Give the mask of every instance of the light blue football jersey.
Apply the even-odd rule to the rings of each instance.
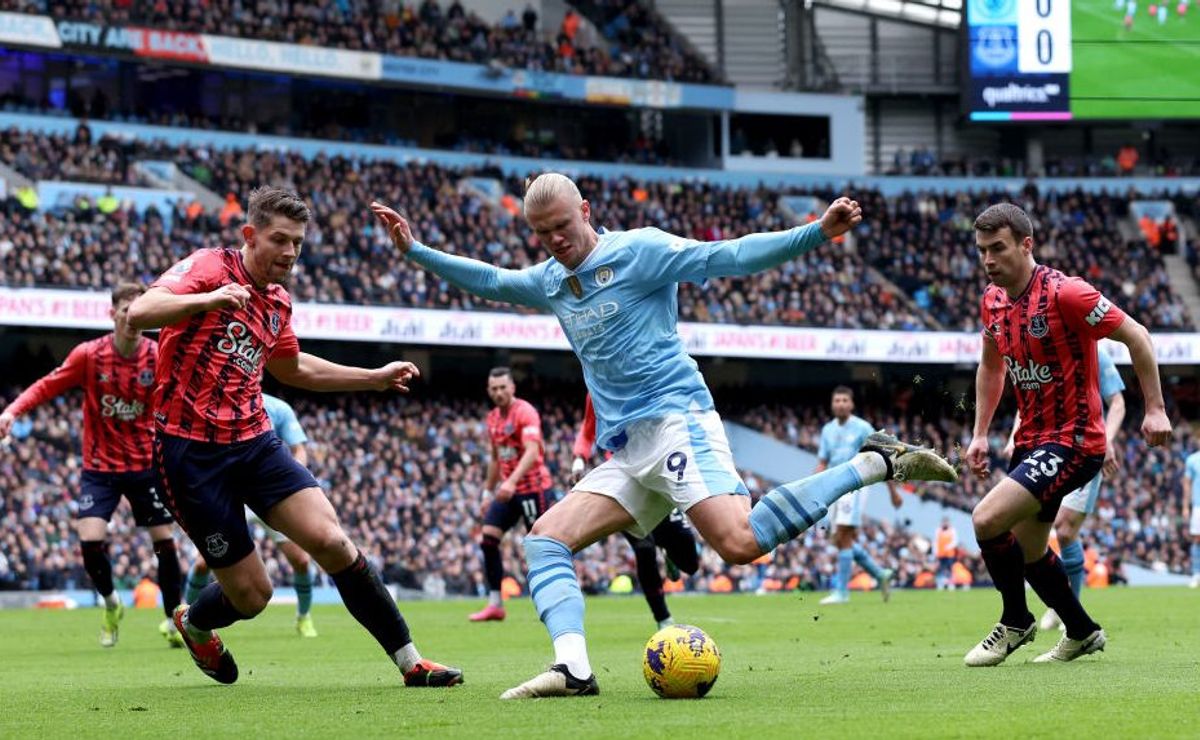
[[[414,242],[408,257],[461,288],[482,297],[549,310],[556,316],[581,363],[585,382],[592,396],[597,419],[598,445],[612,451],[624,446],[624,430],[633,422],[680,412],[713,409],[713,399],[696,364],[677,332],[677,283],[686,282],[702,283],[709,278],[750,274],[779,265],[825,242],[818,222],[785,231],[750,235],[733,240],[701,242],[676,236],[651,227],[624,231],[602,231],[594,251],[573,272],[552,259],[522,270],[504,270],[475,260],[449,255]]]
[[[1188,456],[1185,463],[1186,470],[1186,474],[1191,480],[1192,484],[1192,488],[1190,492],[1191,497],[1192,511],[1200,511],[1200,450]]]
[[[829,468],[846,462],[853,458],[867,438],[874,430],[870,424],[856,415],[851,415],[844,423],[840,423],[835,419],[830,421],[822,428],[818,452],[818,459],[826,463]]]
[[[306,443],[308,439],[302,428],[292,407],[283,400],[263,392],[264,406],[276,435],[287,445],[291,446]]]
[[[1098,352],[1099,362],[1098,366],[1100,395],[1102,399],[1106,400],[1113,395],[1124,391],[1126,387],[1120,374],[1116,367],[1115,363],[1106,352]]]

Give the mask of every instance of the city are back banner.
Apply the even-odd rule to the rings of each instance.
[[[566,351],[571,349],[555,317],[544,315],[527,315],[492,312],[413,309],[398,307],[297,303],[294,308],[293,327],[300,339],[388,343],[404,345],[457,346]],[[684,323],[678,327],[690,353],[696,356],[731,357],[785,360],[958,364],[976,365],[980,357],[981,337],[979,333],[851,330],[821,328]],[[109,293],[52,289],[0,288],[0,325],[106,331],[112,328]],[[1181,365],[1200,364],[1200,333],[1161,333],[1153,336],[1159,363]],[[1129,364],[1129,355],[1124,345],[1104,339],[1100,348],[1120,364]]]
[[[29,47],[67,50],[305,76],[321,76],[364,81],[447,88],[533,99],[558,98],[600,104],[662,108],[689,108],[709,110],[733,110],[736,97],[731,87],[567,74],[491,67],[484,65],[386,55],[377,53],[131,26],[104,25],[81,20],[63,19],[0,11],[0,42]]]

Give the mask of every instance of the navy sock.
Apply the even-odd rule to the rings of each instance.
[[[349,612],[376,640],[389,656],[393,656],[399,649],[412,642],[409,629],[393,598],[374,569],[359,551],[355,561],[346,569],[330,575]]]
[[[1029,611],[1026,599],[1024,582],[1025,568],[1023,555],[1017,540],[1011,532],[1005,532],[995,538],[979,541],[982,556],[996,588],[1002,596],[1003,609],[1000,621],[1007,626],[1025,630],[1035,619]]]
[[[250,618],[237,610],[225,594],[218,582],[213,582],[203,589],[195,602],[190,605],[186,614],[188,625],[197,630],[208,631],[225,627],[238,621]]]
[[[1061,560],[1051,550],[1047,550],[1046,554],[1039,560],[1025,566],[1025,578],[1045,604],[1056,612],[1066,628],[1067,637],[1077,640],[1083,639],[1100,627],[1088,615],[1071,589]]]
[[[81,541],[80,546],[84,567],[91,579],[94,587],[101,596],[106,597],[113,593],[114,589],[111,564],[108,552],[108,541]]]
[[[501,590],[503,575],[503,566],[501,554],[499,549],[500,539],[487,535],[482,535],[480,542],[480,548],[483,554],[485,578],[489,591],[497,592]]]
[[[168,538],[153,542],[153,548],[157,558],[158,570],[158,582],[162,596],[162,606],[168,618],[172,615],[176,607],[180,604],[182,588],[182,575],[175,544],[173,539]]]

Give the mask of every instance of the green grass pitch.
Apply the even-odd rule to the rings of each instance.
[[[818,607],[816,594],[684,597],[671,600],[677,619],[706,628],[723,651],[722,675],[707,699],[671,702],[654,696],[642,680],[640,650],[654,628],[640,597],[588,599],[588,622],[592,659],[603,691],[600,697],[513,702],[498,701],[500,691],[542,669],[550,656],[544,632],[527,600],[510,602],[507,623],[467,624],[466,615],[475,602],[402,603],[421,649],[427,656],[465,668],[467,684],[449,690],[406,689],[380,650],[340,607],[321,607],[315,613],[321,637],[305,641],[294,635],[290,608],[278,607],[224,632],[242,670],[237,685],[220,686],[198,672],[183,651],[169,650],[155,629],[161,613],[128,611],[116,649],[101,649],[96,642],[99,613],[95,608],[65,612],[0,611],[0,737],[519,737],[855,737],[1106,737],[1200,737],[1200,592],[1183,589],[1115,589],[1085,593],[1085,600],[1110,633],[1109,650],[1068,665],[1034,665],[1028,660],[1051,646],[1058,635],[1042,635],[999,668],[968,670],[961,657],[990,627],[998,612],[998,595],[982,589],[967,593],[900,592],[886,605],[874,594],[856,594],[848,607]]]
[[[1161,24],[1149,14],[1150,0],[1138,0],[1133,28],[1126,30],[1123,24],[1125,11],[1114,7],[1114,0],[1074,0],[1072,7],[1073,71],[1070,76],[1072,114],[1076,118],[1117,118],[1140,119],[1180,117],[1200,119],[1200,6],[1192,0],[1186,16],[1180,17],[1176,11],[1178,0],[1167,0],[1168,22]]]

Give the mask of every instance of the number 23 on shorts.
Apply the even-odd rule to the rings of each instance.
[[[1050,479],[1057,475],[1064,460],[1060,455],[1044,450],[1037,450],[1023,461],[1023,465],[1027,466],[1025,472],[1026,477],[1033,482],[1037,482],[1042,475]]]

